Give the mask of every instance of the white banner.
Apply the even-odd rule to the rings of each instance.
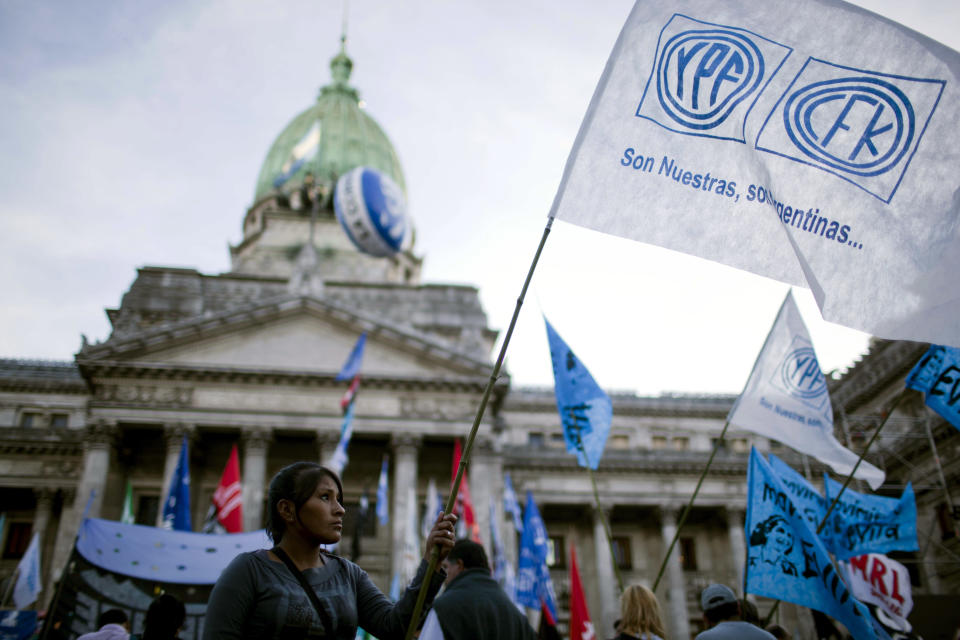
[[[877,605],[893,618],[901,630],[907,630],[911,628],[906,620],[913,606],[910,575],[905,566],[881,554],[867,554],[852,558],[847,562],[840,563],[845,570],[849,587],[854,596],[859,600]]]
[[[661,2],[638,0],[619,36],[586,114],[565,169],[550,215],[568,222],[709,259],[775,279],[811,287],[825,319],[888,338],[960,345],[960,297],[955,277],[960,268],[960,200],[954,197],[960,183],[960,133],[960,54],[898,24],[838,0],[673,0]]]
[[[728,420],[733,425],[779,441],[826,464],[839,474],[849,475],[858,459],[857,455],[842,446],[833,435],[833,413],[825,379],[821,371],[809,335],[792,295],[789,291],[744,389],[731,411]],[[885,475],[883,471],[863,460],[855,476],[867,481],[874,490],[883,482]]]

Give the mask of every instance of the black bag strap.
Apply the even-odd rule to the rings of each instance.
[[[318,615],[324,628],[324,634],[332,633],[333,627],[332,623],[319,598],[302,573],[296,566],[287,553],[282,549],[278,547],[273,547],[272,552],[280,558],[296,578],[306,593]]]

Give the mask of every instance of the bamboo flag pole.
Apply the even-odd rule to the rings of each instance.
[[[866,454],[895,410],[906,395],[905,389],[896,397],[872,436],[864,448],[852,470],[846,479],[842,487],[830,504],[823,518],[819,524],[815,533],[819,535],[827,523],[830,515],[846,489],[849,485]],[[774,604],[763,623],[764,628],[769,623],[777,609],[781,600],[777,600]],[[834,570],[838,576],[842,575],[834,565]]]
[[[611,559],[616,578],[618,583],[619,591],[622,594],[624,590],[624,584],[617,559],[613,542],[612,533],[609,523],[601,506],[598,488],[593,470],[590,465],[588,460],[586,467],[592,486],[594,497],[596,511],[603,525],[611,555]],[[583,443],[578,430],[577,435],[577,442],[580,452],[583,453],[584,459],[587,460],[587,455]]]
[[[473,445],[490,396],[497,379],[528,288],[553,223],[552,215],[548,220],[525,279],[500,351],[483,394],[470,432],[467,438],[451,491],[444,509],[445,515],[453,510],[463,476],[468,467]],[[411,640],[417,627],[431,579],[438,563],[439,555],[439,548],[435,546],[431,553],[430,559],[405,636],[405,640]]]

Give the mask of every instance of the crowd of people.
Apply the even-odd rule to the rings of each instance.
[[[340,540],[344,513],[341,479],[333,470],[313,462],[297,462],[276,473],[269,486],[266,530],[274,547],[239,554],[222,573],[210,594],[203,623],[202,640],[250,640],[264,638],[336,638],[354,640],[359,626],[378,638],[403,638],[414,613],[417,597],[426,575],[431,553],[438,551],[438,568],[429,580],[419,640],[532,640],[538,637],[530,623],[493,578],[483,545],[455,536],[456,515],[439,513],[428,537],[422,561],[414,578],[395,603],[382,593],[359,565],[323,549]],[[776,624],[761,629],[756,607],[724,585],[714,583],[703,590],[700,601],[705,629],[696,640],[757,639],[791,639],[790,633]],[[186,620],[185,605],[172,595],[163,593],[151,603],[140,632],[132,634],[127,613],[117,608],[100,614],[96,631],[80,636],[79,640],[176,640]],[[620,597],[620,617],[615,626],[615,640],[668,640],[658,597],[644,585],[630,585]]]

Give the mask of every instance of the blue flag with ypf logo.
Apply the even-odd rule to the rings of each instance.
[[[960,53],[895,22],[841,0],[819,0],[814,4],[792,0],[750,0],[637,0],[613,46],[570,152],[549,217],[703,258],[811,290],[824,319],[885,338],[960,345],[960,298],[955,279],[960,267],[960,199],[954,198],[960,187]]]
[[[859,456],[841,445],[834,435],[832,407],[825,378],[822,373],[808,332],[792,295],[788,292],[743,391],[731,410],[728,419],[732,426],[743,428],[780,442],[817,459],[841,475],[849,475],[857,464]],[[857,469],[855,477],[866,480],[874,490],[883,482],[885,472],[863,460]]]
[[[953,426],[960,429],[960,348],[937,345],[932,345],[907,376],[906,386],[924,393],[926,404]]]
[[[579,465],[597,469],[607,440],[612,420],[612,404],[610,398],[597,384],[588,370],[556,332],[544,317],[550,350],[555,382],[555,393],[557,406],[562,425],[567,451],[577,455]]]
[[[168,493],[163,505],[162,528],[170,530],[187,531],[192,531],[190,508],[190,481],[188,447],[186,437],[184,437],[175,470],[170,482]]]
[[[882,639],[888,636],[876,626],[867,607],[855,599],[835,570],[825,547],[794,503],[790,492],[754,447],[750,455],[747,483],[747,508],[745,530],[748,547],[748,557],[745,575],[745,592],[793,603],[817,610],[840,621],[859,640]]]

